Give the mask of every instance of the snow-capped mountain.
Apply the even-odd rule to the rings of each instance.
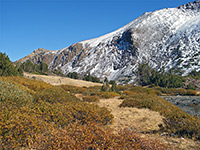
[[[79,42],[63,49],[55,51],[51,51],[43,49],[38,49],[31,54],[22,59],[21,61],[25,61],[29,59],[35,63],[44,62],[48,64],[50,69],[60,68],[64,73],[75,72],[82,74],[90,73],[92,75],[103,79],[105,76],[112,80],[123,81],[127,80],[131,82],[136,78],[136,72],[138,64],[143,63],[148,63],[153,68],[158,70],[164,67],[166,72],[167,70],[172,69],[176,72],[186,75],[193,70],[200,71],[200,1],[195,1],[195,2],[180,6],[177,8],[168,8],[152,12],[145,13],[140,17],[121,28],[113,32],[97,38]]]

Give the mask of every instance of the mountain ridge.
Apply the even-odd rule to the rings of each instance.
[[[102,79],[107,76],[109,80],[115,80],[119,82],[125,81],[128,82],[134,82],[137,76],[137,68],[139,63],[147,63],[154,69],[159,70],[164,67],[166,72],[172,69],[179,74],[186,75],[193,70],[200,71],[200,4],[199,0],[190,3],[182,5],[176,8],[168,8],[146,13],[119,29],[115,31],[93,39],[82,41],[60,50],[52,51],[44,51],[44,49],[39,49],[29,57],[19,60],[22,62],[29,59],[34,63],[46,62],[51,70],[60,68],[64,74],[71,72],[76,72],[83,75],[88,73]]]

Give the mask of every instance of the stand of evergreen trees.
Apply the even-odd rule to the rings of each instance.
[[[140,64],[138,68],[138,80],[140,84],[144,86],[149,85],[153,85],[162,87],[173,88],[178,88],[183,87],[185,81],[183,77],[178,75],[175,75],[172,70],[168,73],[163,72],[165,71],[159,72],[150,68],[148,64]]]
[[[79,79],[79,76],[77,72],[73,72],[72,74],[71,72],[67,74],[67,77],[74,79]]]
[[[0,51],[0,76],[23,76],[23,73],[22,69],[15,66],[14,65],[10,60],[8,56],[4,53],[1,53]]]
[[[22,63],[18,63],[17,66],[19,66],[19,69],[20,67],[23,71],[31,73],[34,73],[47,75],[49,72],[48,66],[47,64],[42,62],[41,64],[34,64],[29,60],[25,61],[27,62]]]
[[[83,77],[83,80],[88,81],[99,83],[101,83],[100,79],[96,77],[90,75],[90,73],[86,75]]]

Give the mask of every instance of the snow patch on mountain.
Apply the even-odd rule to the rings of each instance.
[[[116,80],[119,82],[134,82],[137,76],[137,68],[139,63],[148,63],[153,68],[160,70],[164,67],[166,72],[172,69],[178,74],[186,75],[193,70],[200,71],[200,1],[194,1],[196,2],[186,4],[178,7],[179,8],[168,8],[152,12],[148,12],[121,28],[113,32],[97,38],[79,42],[63,49],[51,52],[48,51],[40,56],[32,58],[32,61],[47,61],[50,69],[61,69],[66,74],[70,72],[76,72],[82,75],[89,73],[100,78],[108,77],[109,80]],[[52,55],[51,58],[53,58],[50,63],[46,59],[45,55],[48,56]]]

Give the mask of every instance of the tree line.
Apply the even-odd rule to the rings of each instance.
[[[153,85],[162,87],[173,88],[179,88],[184,86],[185,79],[181,76],[174,74],[172,70],[171,69],[168,73],[164,72],[164,68],[159,72],[153,69],[147,64],[139,64],[138,70],[137,73],[138,79],[138,83],[143,86],[149,85]],[[0,76],[23,76],[23,71],[31,73],[43,74],[47,74],[50,72],[46,63],[34,64],[29,60],[26,60],[28,61],[22,63],[18,63],[15,65],[11,62],[8,56],[4,53],[0,53]],[[89,74],[83,75],[85,76],[81,78],[77,72],[71,72],[73,73],[68,73],[67,76],[68,77],[75,79],[80,79],[93,82],[102,83],[99,78],[93,76]],[[103,83],[104,83],[102,87],[102,91],[116,91],[116,82],[113,81],[110,83],[112,86],[111,90],[109,87],[109,83],[107,78],[106,77]],[[200,73],[193,70],[190,74],[191,77],[199,79],[198,78],[200,77]],[[61,71],[57,70],[58,71],[53,71],[54,73],[61,74],[63,75]]]
[[[27,62],[21,63],[17,63],[17,66],[22,69],[22,70],[26,72],[39,74],[43,74],[45,75],[49,73],[48,65],[47,64],[42,62],[43,63],[38,64],[34,64],[29,60],[25,61]]]
[[[40,74],[48,74],[49,72],[48,65],[46,63],[34,64],[29,60],[26,60],[28,61],[22,63],[20,62],[16,63],[16,65],[14,65],[14,63],[10,61],[9,57],[4,53],[1,53],[0,51],[0,76],[23,76],[23,72],[35,73]]]
[[[178,75],[174,74],[172,70],[171,70],[167,73],[168,72],[164,72],[164,67],[163,70],[160,72],[159,72],[155,70],[150,68],[148,64],[140,64],[138,68],[138,80],[139,84],[143,85],[144,86],[149,85],[153,85],[162,87],[173,88],[178,88],[183,87],[185,81],[183,77]]]

